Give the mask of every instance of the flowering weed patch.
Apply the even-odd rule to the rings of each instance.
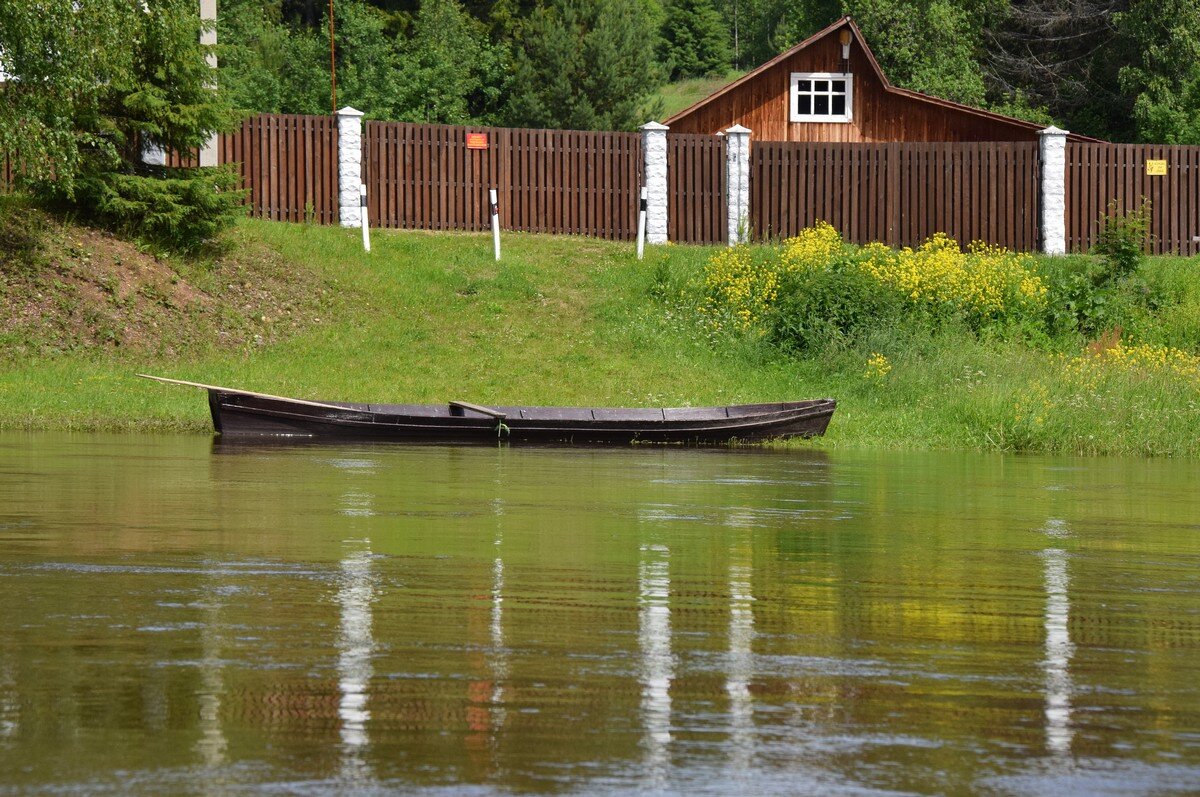
[[[704,310],[714,327],[730,326],[742,332],[755,326],[798,348],[810,348],[823,336],[848,336],[864,325],[904,319],[931,326],[947,321],[961,322],[978,331],[997,324],[1036,323],[1045,311],[1047,289],[1031,257],[976,242],[963,251],[953,239],[940,232],[915,249],[894,250],[878,242],[861,247],[846,244],[832,225],[820,222],[756,258],[748,247],[738,247],[715,254],[706,266]]]

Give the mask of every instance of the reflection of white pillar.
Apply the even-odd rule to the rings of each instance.
[[[731,738],[731,765],[735,771],[746,771],[752,763],[754,748],[753,704],[749,686],[753,673],[753,658],[752,647],[755,634],[752,604],[754,600],[750,579],[752,571],[748,549],[739,549],[730,564],[729,579],[730,604],[729,647],[726,688],[729,699]]]
[[[341,562],[341,586],[337,595],[340,612],[339,658],[337,663],[340,697],[338,713],[341,721],[342,761],[342,776],[354,780],[369,779],[370,773],[360,756],[368,741],[366,724],[371,715],[367,706],[369,681],[373,675],[372,658],[374,650],[372,627],[372,604],[374,591],[371,568],[372,555],[368,547],[347,555]]]
[[[1069,666],[1073,651],[1069,630],[1069,580],[1066,554],[1062,549],[1052,548],[1044,551],[1045,563],[1044,577],[1046,594],[1045,627],[1045,658],[1042,664],[1045,681],[1045,730],[1047,747],[1054,756],[1065,757],[1070,756],[1073,733],[1071,725],[1071,699],[1073,687]]]
[[[201,633],[202,652],[200,673],[201,690],[198,696],[200,738],[196,746],[197,755],[204,767],[213,772],[219,772],[225,765],[228,743],[221,724],[220,715],[223,690],[223,663],[221,659],[220,606],[214,593],[207,596],[204,623]],[[210,788],[217,785],[210,776],[202,779]]]
[[[490,630],[491,634],[491,653],[493,676],[493,686],[492,701],[493,705],[492,722],[493,731],[503,725],[505,714],[503,705],[505,685],[508,677],[508,656],[504,645],[503,614],[504,563],[499,550],[503,535],[497,531],[495,542],[497,549],[492,571],[492,609]]]
[[[660,787],[665,783],[669,744],[671,740],[671,704],[670,687],[673,677],[673,664],[671,648],[669,549],[661,545],[643,545],[642,560],[639,564],[639,642],[641,650],[641,710],[644,729],[644,746],[646,754],[646,772],[652,783]]]
[[[20,710],[17,695],[17,687],[13,664],[6,658],[0,665],[0,738],[15,737],[20,729]]]

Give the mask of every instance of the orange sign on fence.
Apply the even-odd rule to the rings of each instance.
[[[466,144],[468,149],[473,150],[484,150],[488,149],[488,134],[484,133],[468,133],[466,137]]]

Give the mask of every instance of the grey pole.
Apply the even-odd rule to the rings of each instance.
[[[500,231],[498,209],[498,198],[496,189],[490,189],[489,192],[491,223],[493,238],[494,252],[495,260],[499,261],[501,256],[500,243]]]

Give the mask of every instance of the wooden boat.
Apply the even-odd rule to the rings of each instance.
[[[145,379],[206,389],[215,431],[225,437],[301,437],[326,439],[464,443],[483,442],[597,444],[661,443],[712,444],[822,435],[826,430],[837,403],[831,399],[695,408],[632,409],[516,406],[488,407],[454,400],[444,405],[409,405],[311,401],[140,374]]]

